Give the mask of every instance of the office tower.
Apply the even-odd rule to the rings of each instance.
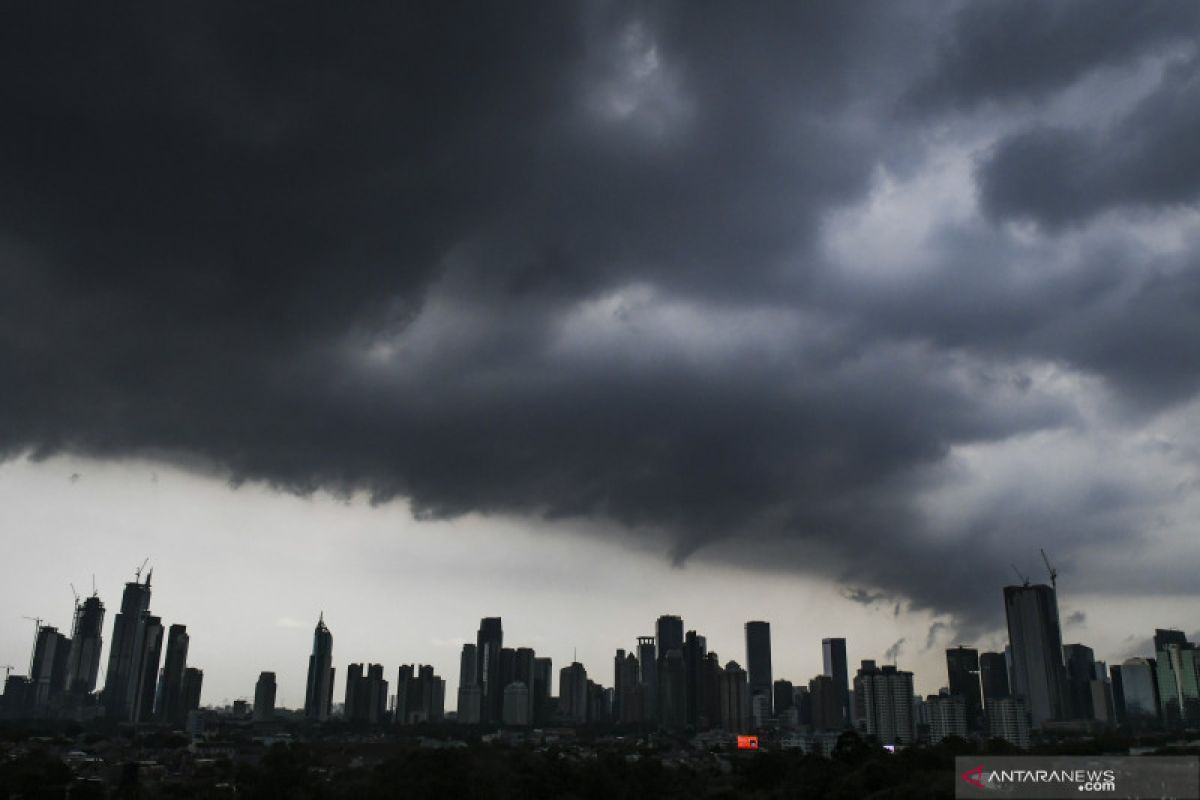
[[[152,574],[148,573],[144,584],[140,582],[140,574],[134,582],[125,583],[120,609],[114,620],[103,697],[103,702],[107,715],[112,718],[128,720],[131,701],[129,690],[136,663],[135,646],[142,617],[148,612],[151,592],[150,583]]]
[[[480,720],[481,689],[478,683],[478,664],[477,645],[465,642],[461,652],[457,710],[457,721],[461,724],[478,724]]]
[[[936,745],[950,737],[966,738],[968,733],[967,714],[967,704],[964,698],[951,690],[951,694],[926,697],[924,706],[928,717],[930,745]]]
[[[1200,724],[1200,653],[1192,643],[1172,641],[1164,644],[1164,649],[1157,653],[1156,673],[1159,696],[1161,717],[1167,728],[1192,727]]]
[[[840,689],[835,678],[828,675],[821,675],[813,678],[808,686],[811,706],[811,723],[815,731],[833,731],[842,729],[845,723],[843,718],[844,708]]]
[[[611,720],[611,709],[609,705],[610,693],[602,686],[588,678],[586,685],[587,698],[586,705],[587,723],[592,724],[608,724]]]
[[[990,702],[988,711],[989,737],[1003,740],[1017,747],[1027,749],[1030,745],[1030,731],[1027,711],[1022,700],[1018,698],[1008,697],[1004,698],[995,698]]]
[[[1156,660],[1136,657],[1125,660],[1120,666],[1119,670],[1125,723],[1135,730],[1141,730],[1157,727],[1160,721],[1160,710],[1161,706],[1158,688]]]
[[[1022,698],[1030,715],[1033,727],[1041,727],[1045,722],[1065,719],[1067,710],[1065,669],[1063,664],[1061,636],[1055,589],[1044,585],[1005,586],[1004,595],[1009,638],[1013,658],[1011,691],[1014,696]]]
[[[1122,665],[1113,665],[1110,669],[1110,684],[1114,710],[1114,716],[1118,724],[1124,724],[1126,721],[1126,713],[1123,688]]]
[[[720,711],[720,724],[724,730],[737,734],[744,734],[750,730],[750,711],[748,675],[735,661],[729,661],[719,675]]]
[[[482,618],[477,635],[477,653],[478,663],[477,672],[481,690],[481,722],[486,723],[497,723],[501,721],[503,696],[503,688],[500,671],[501,652],[503,648],[503,634],[501,618],[497,617]]]
[[[749,688],[752,707],[757,698],[765,698],[767,717],[771,715],[772,672],[771,657],[770,624],[764,621],[750,621],[745,624],[746,653]],[[760,705],[765,701],[759,700]]]
[[[156,706],[156,715],[159,720],[176,725],[183,725],[186,721],[186,714],[183,708],[183,681],[189,644],[189,638],[184,625],[174,624],[168,628],[166,654],[160,685],[160,701]]]
[[[1118,722],[1115,711],[1115,700],[1113,694],[1107,666],[1104,661],[1096,661],[1094,665],[1094,674],[1089,682],[1091,706],[1093,711],[1092,718],[1109,726],[1115,726]]]
[[[531,693],[528,686],[523,681],[514,681],[504,688],[504,696],[502,722],[507,726],[527,726],[531,724],[529,713],[530,709]]]
[[[275,672],[263,671],[260,675],[255,686],[253,712],[253,719],[257,722],[264,722],[271,721],[274,717],[277,688]]]
[[[32,702],[31,698],[32,694],[30,680],[25,676],[8,674],[5,681],[4,692],[0,699],[0,719],[16,720],[27,716],[27,708]]]
[[[532,648],[522,647],[516,649],[514,655],[513,680],[509,683],[516,682],[524,684],[527,690],[526,695],[529,706],[526,714],[527,724],[532,724],[535,717],[535,706],[534,683],[536,668],[536,657],[535,652]]]
[[[642,719],[642,699],[638,679],[639,664],[634,653],[628,653],[623,649],[617,649],[614,661],[614,702],[613,715],[616,722],[624,724],[639,723]]]
[[[352,663],[347,666],[345,681],[343,711],[344,717],[348,722],[362,721],[357,719],[358,705],[357,701],[358,693],[363,690],[363,663]]]
[[[1188,641],[1184,632],[1176,629],[1155,629],[1155,633],[1153,638],[1154,650],[1156,654],[1161,651],[1165,650],[1168,644],[1186,645]]]
[[[551,657],[535,657],[534,666],[534,682],[532,690],[534,697],[533,701],[535,714],[534,720],[535,724],[547,724],[553,720],[555,710],[551,699],[553,670]]]
[[[775,680],[773,683],[773,708],[776,715],[782,715],[791,709],[795,707],[795,688],[791,682],[786,680]]]
[[[793,690],[793,702],[796,713],[796,723],[800,726],[813,726],[813,714],[812,710],[813,706],[811,692],[809,686],[796,686]]]
[[[1004,654],[996,652],[986,652],[979,655],[979,671],[981,686],[986,706],[989,700],[1010,697],[1007,662]]]
[[[1094,676],[1095,666],[1094,653],[1091,648],[1081,644],[1069,644],[1063,646],[1064,667],[1067,680],[1068,714],[1071,719],[1089,720],[1094,718],[1090,684]]]
[[[833,678],[835,690],[838,694],[842,721],[838,727],[844,728],[851,726],[848,667],[846,651],[846,640],[842,638],[826,638],[822,640],[823,660],[823,674]]]
[[[185,670],[183,685],[183,701],[185,718],[188,713],[199,710],[200,705],[203,680],[203,671],[197,668],[189,667]]]
[[[57,703],[59,696],[66,688],[69,653],[71,642],[54,627],[41,624],[38,628],[29,679],[28,710],[35,716],[47,715],[50,711],[51,706]]]
[[[133,722],[148,722],[153,719],[164,633],[160,618],[146,613],[137,627],[135,639],[135,669],[131,677],[128,693],[129,703],[129,713],[126,718]]]
[[[396,691],[395,723],[407,725],[429,722],[440,722],[444,717],[444,680],[435,674],[432,665],[402,665],[399,669]],[[497,719],[492,722],[497,725],[501,720]]]
[[[854,706],[857,717],[855,727],[863,734],[875,737],[883,745],[911,744],[915,737],[915,727],[913,717],[913,690],[912,673],[898,670],[894,665],[877,666],[873,660],[864,660],[854,679]]]
[[[673,649],[682,650],[684,639],[684,627],[681,617],[674,615],[664,615],[659,617],[656,623],[657,650],[656,655],[659,659],[667,652]]]
[[[383,666],[379,664],[368,664],[364,673],[363,664],[351,664],[347,673],[347,684],[345,714],[347,720],[355,723],[376,725],[386,721],[388,692],[388,682],[384,679]]]
[[[515,666],[516,662],[515,649],[504,647],[500,651],[499,686],[502,692],[505,687],[516,679],[516,670]]]
[[[586,724],[588,708],[587,673],[583,665],[574,661],[572,664],[560,670],[558,715],[566,722],[573,724]]]
[[[640,665],[641,673],[639,677],[639,681],[642,687],[644,704],[642,716],[644,720],[651,721],[657,720],[657,695],[658,687],[656,641],[655,637],[649,636],[639,636],[637,657]]]
[[[963,646],[946,649],[946,656],[949,690],[951,695],[963,698],[968,730],[977,732],[982,726],[982,709],[979,656],[976,649]]]
[[[106,609],[99,597],[94,594],[76,605],[73,622],[67,669],[67,691],[76,694],[91,694],[96,688],[103,642],[102,629]]]
[[[708,649],[705,637],[692,630],[685,635],[683,652],[685,699],[685,717],[686,725],[692,728],[699,728],[704,723],[702,705],[704,673],[704,660]]]
[[[658,667],[659,685],[658,689],[659,717],[658,722],[664,729],[673,731],[682,730],[687,726],[687,707],[684,663],[682,649],[678,647],[673,647],[660,656]]]
[[[321,722],[328,720],[331,714],[335,669],[332,665],[332,635],[323,620],[322,612],[314,632],[313,645],[308,667],[305,702],[305,717],[310,720]]]

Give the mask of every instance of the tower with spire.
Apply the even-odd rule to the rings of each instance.
[[[305,717],[310,720],[324,721],[330,718],[335,670],[332,664],[332,636],[324,621],[322,611],[315,629],[312,652],[309,661],[305,706]]]

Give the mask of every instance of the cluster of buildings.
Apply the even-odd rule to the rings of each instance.
[[[187,665],[189,638],[185,625],[173,624],[164,629],[161,618],[150,613],[152,569],[142,582],[140,568],[133,582],[125,583],[120,609],[113,622],[103,689],[97,693],[100,675],[105,607],[97,594],[76,601],[70,638],[39,619],[28,675],[7,674],[0,702],[0,718],[47,718],[87,720],[103,717],[129,723],[158,722],[183,725],[189,712],[199,708],[203,671]]]

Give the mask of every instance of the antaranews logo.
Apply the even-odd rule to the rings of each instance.
[[[1200,799],[1200,759],[1195,756],[961,756],[956,759],[955,795],[959,798],[1007,797],[1012,798],[1067,798],[1092,797],[1118,798],[1165,797]]]
[[[961,774],[962,780],[977,788],[997,790],[1017,786],[1051,785],[1057,787],[1074,785],[1077,792],[1117,792],[1117,775],[1114,769],[988,769],[982,764]]]

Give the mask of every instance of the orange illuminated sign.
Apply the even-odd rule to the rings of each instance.
[[[740,735],[737,738],[737,748],[740,750],[758,750],[758,736]]]

